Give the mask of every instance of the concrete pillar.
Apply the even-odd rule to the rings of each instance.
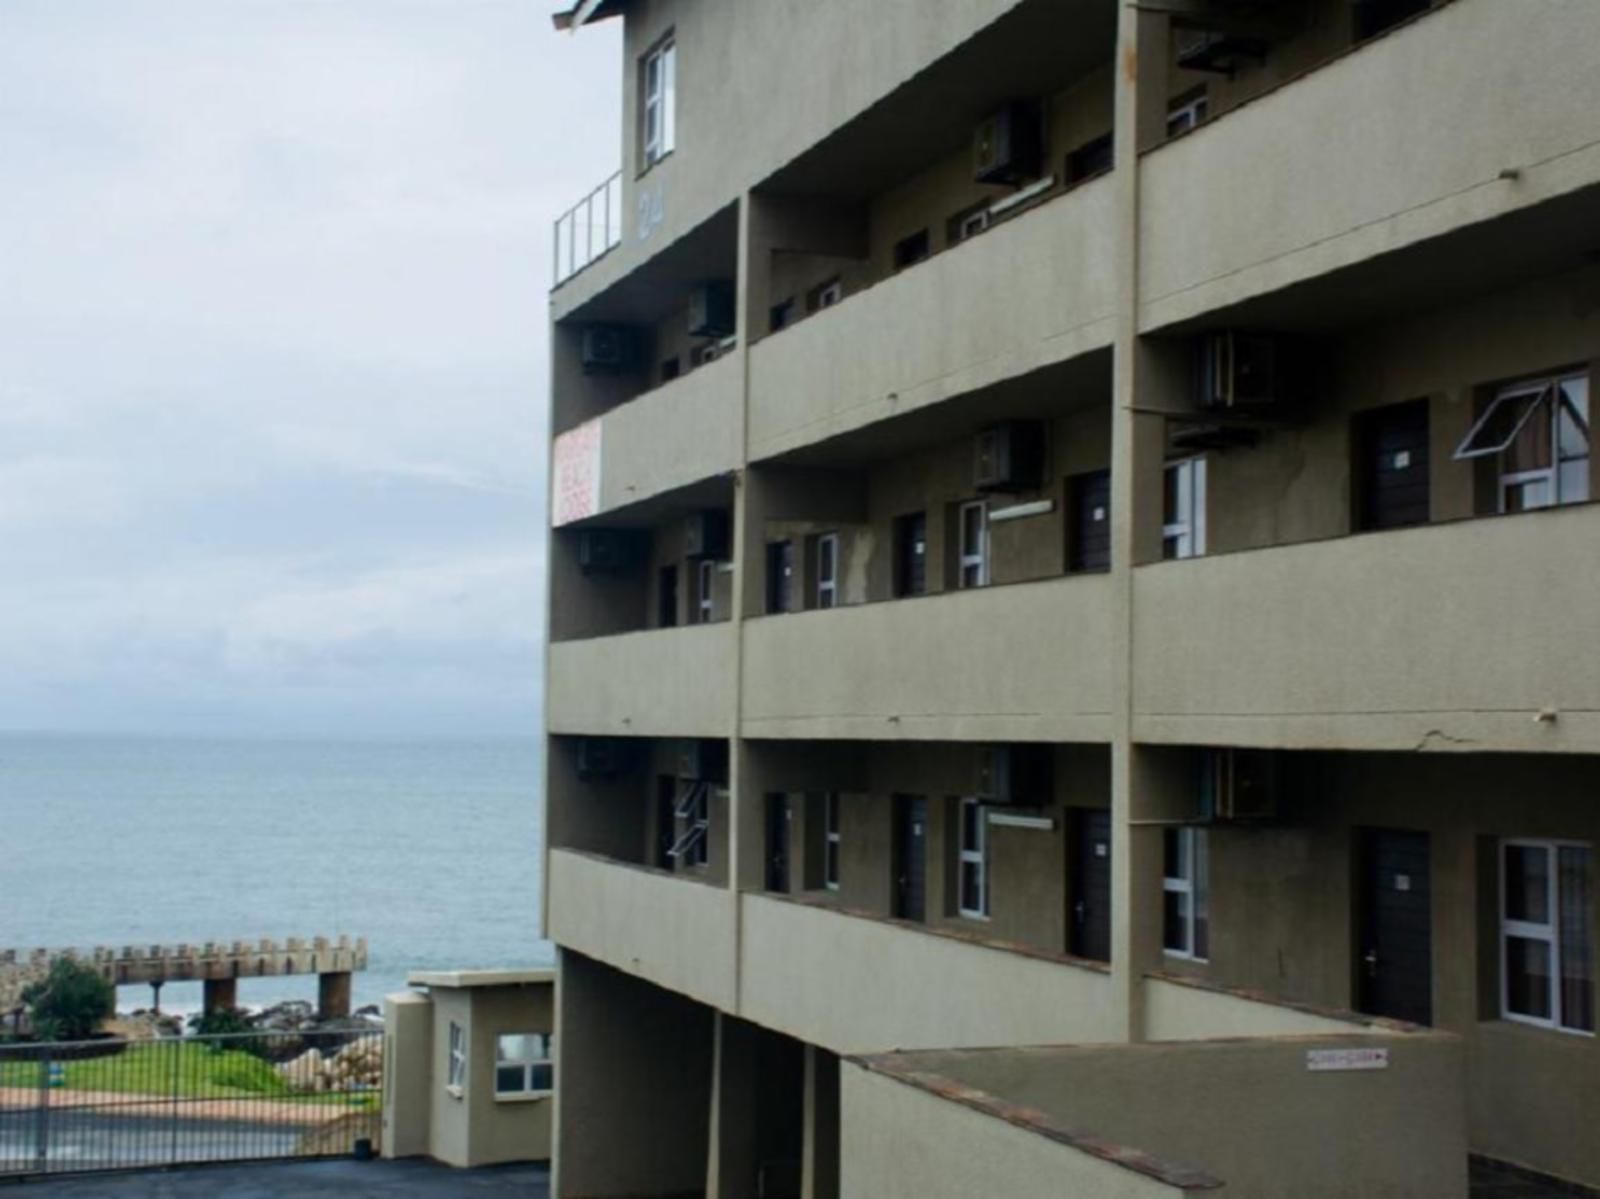
[[[715,1048],[710,1111],[710,1143],[705,1193],[708,1199],[747,1199],[757,1193],[757,1124],[759,1108],[756,1027],[720,1012],[716,1014]]]
[[[434,1097],[432,1070],[432,1038],[433,1006],[430,996],[415,991],[386,996],[385,1005],[386,1056],[383,1083],[383,1130],[380,1153],[388,1159],[430,1154],[430,1115]]]
[[[209,1015],[237,1008],[237,978],[226,978],[204,979],[202,989],[204,1014]]]
[[[552,1193],[555,1199],[600,1199],[697,1194],[706,1184],[713,1044],[713,1010],[567,950],[561,950],[556,991],[556,1064]]]
[[[352,977],[350,971],[318,974],[318,1015],[322,1020],[349,1016],[351,1011]]]
[[[804,1145],[802,1183],[802,1199],[839,1199],[839,1155],[840,1109],[839,1062],[836,1055],[808,1045],[805,1050]]]

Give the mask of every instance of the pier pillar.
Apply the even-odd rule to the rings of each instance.
[[[321,1020],[349,1016],[351,1011],[351,972],[324,972],[318,975],[318,1014]]]
[[[237,1008],[237,979],[233,978],[203,979],[203,1011],[205,1015],[212,1015],[218,1012],[231,1010]]]

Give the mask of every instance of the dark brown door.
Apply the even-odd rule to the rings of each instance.
[[[1432,1022],[1430,853],[1428,834],[1420,832],[1371,829],[1361,832],[1357,978],[1358,1008],[1367,1013],[1426,1025]]]
[[[1110,962],[1111,858],[1111,819],[1109,809],[1073,808],[1071,812],[1070,826],[1072,865],[1068,952],[1082,958]]]
[[[787,894],[789,889],[790,823],[790,807],[788,795],[781,793],[772,793],[767,796],[766,826],[766,889],[770,892]]]
[[[1430,514],[1429,491],[1430,482],[1428,401],[1424,399],[1377,409],[1360,414],[1356,420],[1355,435],[1359,527],[1364,530],[1376,530],[1428,523]]]
[[[1110,506],[1110,471],[1102,470],[1074,476],[1069,479],[1069,524],[1068,571],[1073,572],[1102,571],[1110,569],[1111,556],[1109,512]]]
[[[676,777],[671,775],[660,775],[657,782],[655,834],[655,866],[672,871],[675,864],[670,852],[675,844],[677,835],[675,812],[679,785]]]
[[[786,540],[767,544],[767,590],[766,609],[769,614],[783,613],[793,610],[794,565],[794,547],[792,541]]]
[[[658,580],[658,625],[664,628],[676,626],[678,622],[678,571],[676,566],[667,566],[660,569]]]
[[[923,595],[926,590],[926,562],[927,554],[926,515],[922,511],[897,518],[895,524],[894,592],[897,597]]]
[[[894,800],[893,859],[893,914],[896,918],[921,922],[926,918],[926,878],[927,800],[921,797],[896,796]]]

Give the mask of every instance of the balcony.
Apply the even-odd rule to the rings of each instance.
[[[734,719],[735,630],[731,623],[663,629],[554,643],[549,646],[547,721],[552,734],[685,737],[726,737]]]
[[[558,287],[621,244],[622,235],[622,172],[618,171],[555,220],[553,232],[553,287]]]
[[[754,345],[750,357],[750,458],[764,459],[1111,345],[1115,293],[1115,184],[1110,176],[1087,183],[897,275]]]
[[[1105,576],[1085,575],[752,620],[745,625],[742,735],[754,738],[1025,741],[1106,741],[1110,734],[1111,581]]]
[[[704,1003],[731,1011],[735,1003],[735,896],[731,891],[573,850],[552,849],[548,856],[549,879],[547,931],[557,944]]]
[[[791,899],[745,893],[741,898],[740,1016],[842,1054],[876,1049],[1105,1041],[1116,1038],[1110,973],[1090,963]]]
[[[1573,83],[1592,74],[1592,47],[1600,41],[1600,6],[1569,2],[1531,21],[1522,6],[1497,0],[1455,1],[1153,152],[1141,159],[1141,329],[1149,332],[1495,218],[1517,213],[1600,182],[1600,144],[1596,144],[1592,95]],[[1483,269],[1468,260],[1490,252],[1508,270],[1529,259],[1534,239],[1557,236],[1542,222],[1434,265],[1445,272]],[[1594,219],[1574,213],[1562,236],[1586,238]],[[1388,286],[1369,281],[1364,294],[1380,296]]]
[[[1592,648],[1600,637],[1600,571],[1593,550],[1600,527],[1600,506],[1584,505],[1140,567],[1134,577],[1134,736],[1141,741],[1334,749],[1600,752],[1600,674],[1593,669]]]
[[[737,469],[740,458],[740,416],[742,377],[737,357],[730,356],[694,370],[555,438],[553,457],[556,479],[581,479],[584,502],[575,506],[558,503],[553,509],[558,525],[568,519],[601,515]]]

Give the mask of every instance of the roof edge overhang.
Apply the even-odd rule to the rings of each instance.
[[[575,32],[585,24],[621,15],[626,0],[577,0],[570,7],[552,14],[552,20],[556,30]]]

